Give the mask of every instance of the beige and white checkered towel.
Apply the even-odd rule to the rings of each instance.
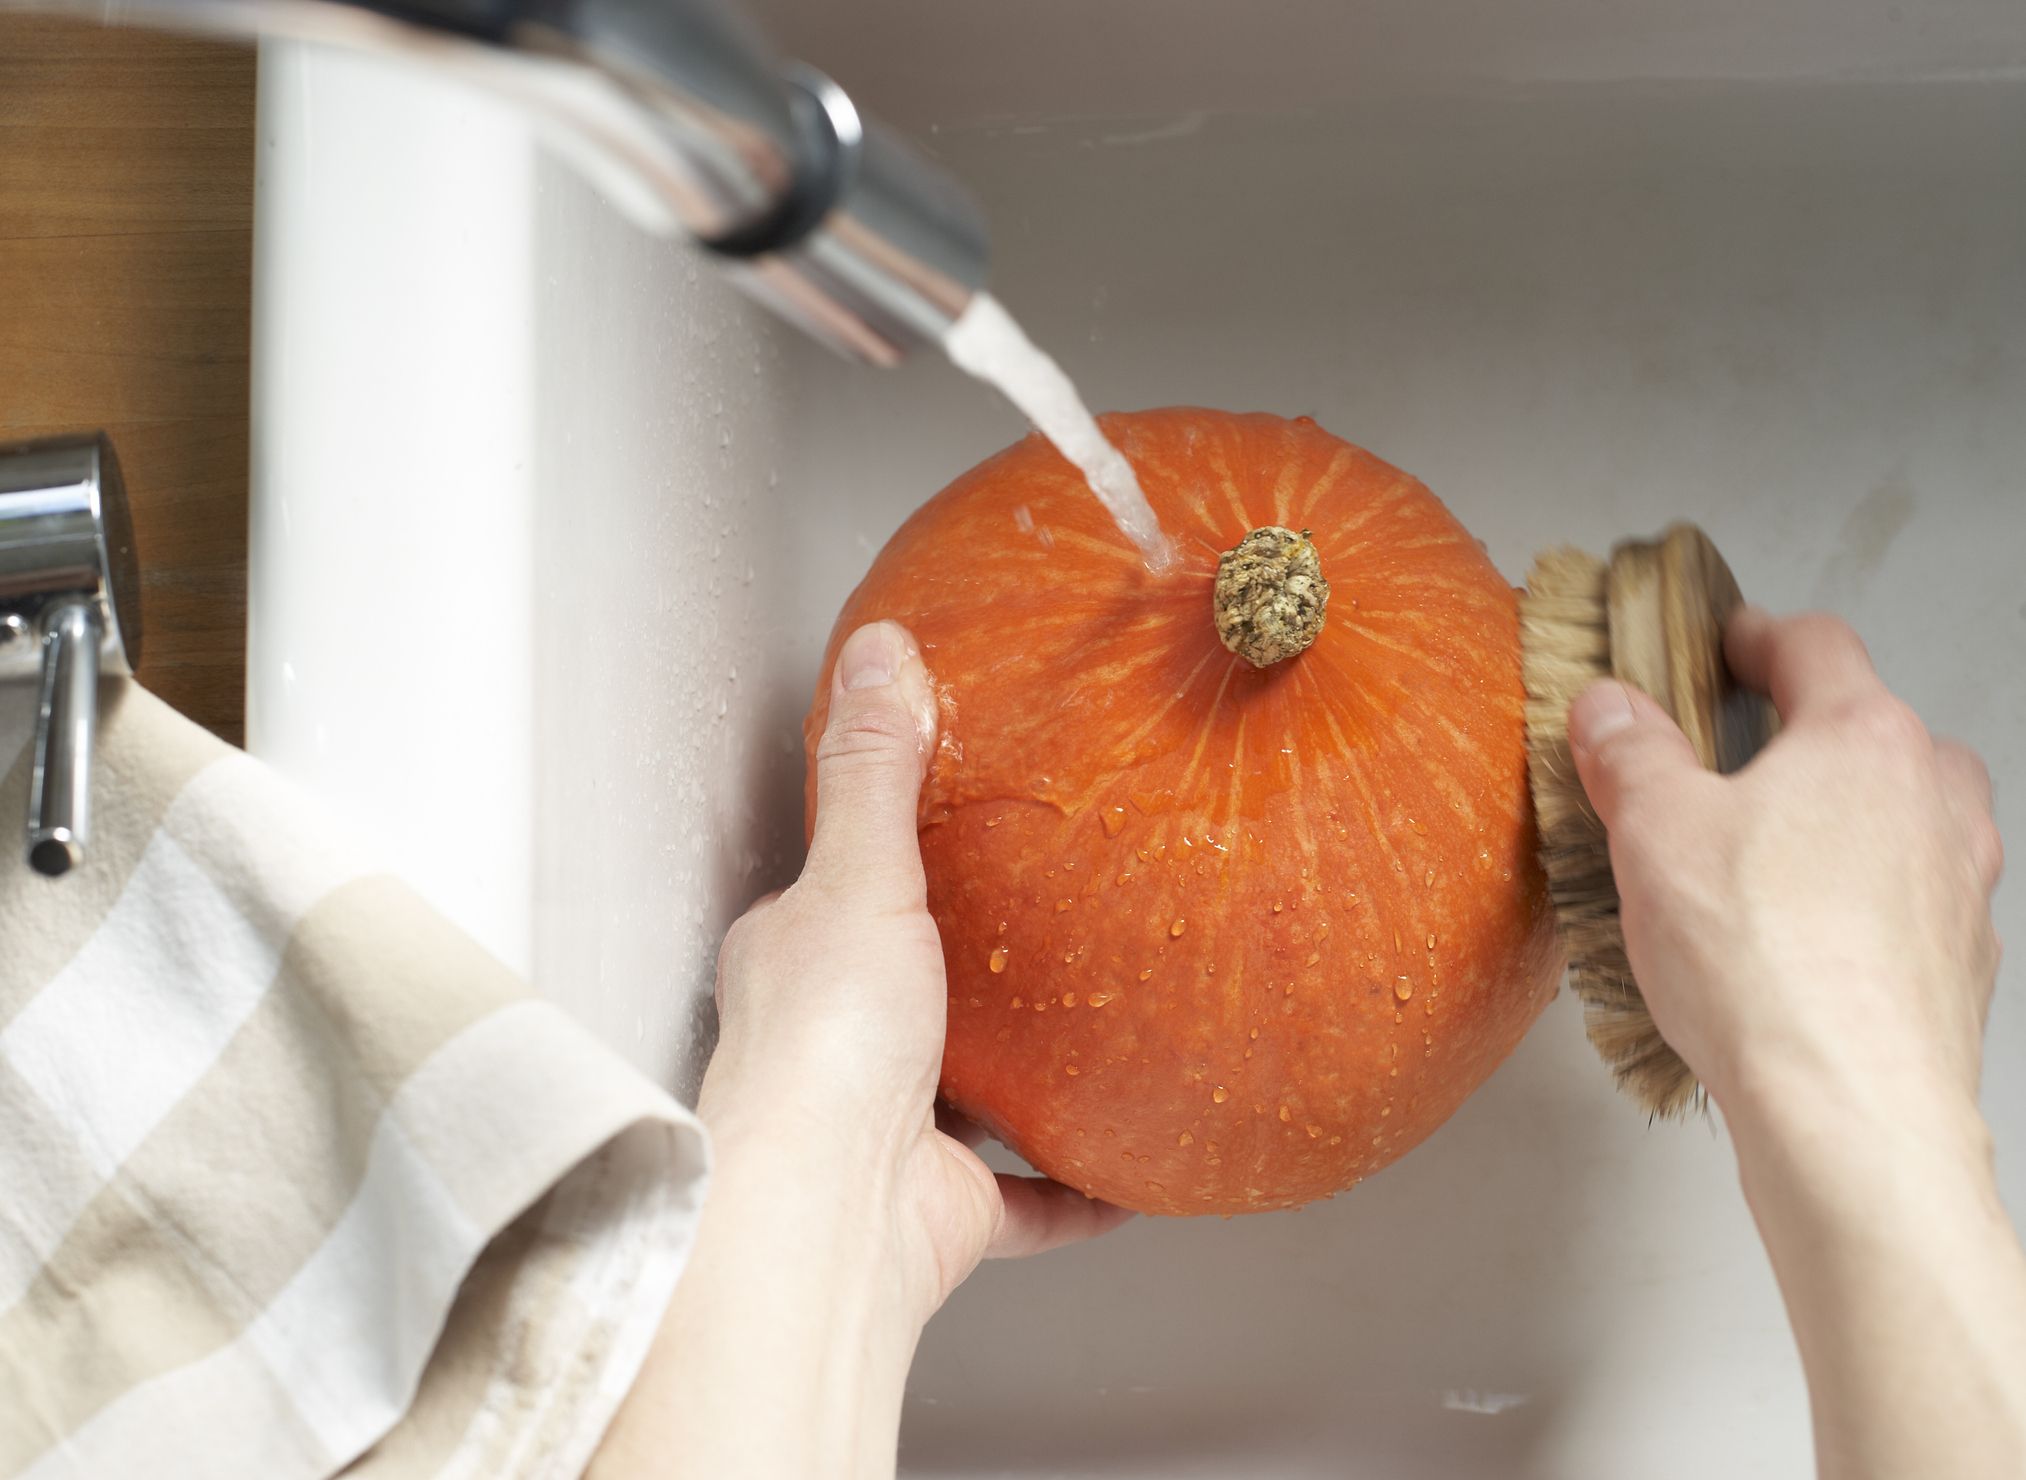
[[[579,1473],[637,1369],[694,1235],[708,1158],[702,1131],[689,1114],[441,919],[272,774],[129,685],[108,685],[95,779],[95,836],[85,865],[53,883],[24,867],[14,835],[0,830],[0,1476],[83,1477],[564,1476]],[[0,781],[0,828],[25,816],[26,755]]]

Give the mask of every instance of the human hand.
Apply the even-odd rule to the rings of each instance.
[[[596,1480],[833,1476],[892,1476],[904,1382],[923,1323],[983,1257],[1030,1254],[1106,1231],[1130,1215],[1045,1179],[993,1175],[965,1142],[962,1123],[939,1127],[935,1107],[947,1001],[941,948],[927,901],[916,831],[917,802],[938,719],[919,648],[902,627],[882,622],[853,633],[838,655],[826,732],[817,753],[818,808],[809,857],[799,881],[737,922],[720,952],[717,992],[722,1030],[697,1107],[712,1136],[714,1169],[696,1243],[640,1377],[607,1434],[589,1474]]]
[[[1131,1215],[1049,1180],[991,1173],[973,1151],[975,1127],[934,1113],[947,1001],[941,945],[928,906],[916,830],[917,801],[938,728],[936,703],[919,649],[904,628],[888,621],[861,628],[841,649],[832,678],[828,724],[816,756],[818,805],[807,865],[797,883],[736,923],[721,951],[718,984],[721,1033],[698,1107],[725,1162],[754,1153],[777,1164],[784,1145],[799,1144],[846,1174],[854,1199],[880,1224],[904,1309],[923,1321],[983,1258],[1031,1254],[1105,1231]]]
[[[1938,1102],[1974,1106],[1984,1023],[1999,955],[1988,904],[2003,861],[1987,770],[1965,746],[1932,739],[1918,717],[1883,686],[1855,634],[1841,620],[1815,615],[1779,621],[1748,607],[1729,626],[1726,655],[1739,681],[1774,698],[1784,727],[1762,754],[1732,778],[1703,772],[1685,738],[1655,702],[1617,682],[1594,685],[1570,711],[1571,747],[1587,792],[1608,829],[1629,957],[1658,1028],[1732,1116],[1760,1096],[1848,1094],[1904,1112]]]
[[[1737,776],[1710,775],[1660,706],[1615,682],[1589,689],[1570,710],[1571,747],[1588,794],[1607,826],[1629,957],[1657,1027],[1712,1092],[1732,1133],[1742,1184],[1782,1289],[1808,1378],[1819,1474],[1826,1480],[1902,1480],[1906,1475],[2014,1476],[2026,1469],[2026,1261],[1997,1192],[1989,1132],[1976,1108],[1983,1026],[2000,956],[1989,907],[2002,862],[1988,772],[1964,746],[1932,739],[1918,718],[1884,688],[1852,630],[1827,616],[1777,620],[1745,609],[1726,632],[1726,656],[1740,681],[1773,697],[1784,728]]]

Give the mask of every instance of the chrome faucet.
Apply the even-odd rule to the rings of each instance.
[[[808,68],[782,65],[753,30],[714,0],[0,0],[88,15],[113,23],[320,41],[409,59],[469,78],[520,101],[545,125],[547,137],[639,224],[661,233],[685,232],[710,249],[742,288],[817,339],[856,359],[891,366],[916,347],[938,345],[986,277],[986,233],[977,207],[955,180],[859,113],[842,89]]]
[[[60,876],[81,861],[90,830],[90,777],[100,675],[129,675],[139,658],[141,636],[138,567],[122,482],[111,444],[99,435],[0,446],[0,680],[40,677],[28,812],[27,855],[31,867],[48,876]]]
[[[945,173],[860,114],[842,90],[815,71],[781,64],[752,30],[714,0],[0,0],[0,8],[46,9],[161,29],[308,40],[373,52],[459,75],[523,103],[553,143],[639,225],[662,234],[686,233],[707,248],[740,287],[818,340],[855,359],[892,366],[918,347],[938,347],[984,282],[987,254],[984,222],[970,197]],[[100,673],[130,675],[139,651],[138,583],[124,497],[110,442],[95,437],[0,448],[0,679],[40,677],[28,834],[29,863],[52,876],[80,863],[89,831],[90,775]]]

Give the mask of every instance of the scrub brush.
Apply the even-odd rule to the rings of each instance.
[[[1587,800],[1571,756],[1566,722],[1571,701],[1594,680],[1613,677],[1648,693],[1677,721],[1706,768],[1727,773],[1745,765],[1771,737],[1777,720],[1769,702],[1738,687],[1723,662],[1723,624],[1742,599],[1734,576],[1707,536],[1696,526],[1678,523],[1656,540],[1622,542],[1607,561],[1568,546],[1538,556],[1520,601],[1530,785],[1537,815],[1540,854],[1575,990],[1584,1002],[1587,1034],[1625,1092],[1659,1118],[1701,1107],[1702,1092],[1691,1070],[1662,1039],[1644,1002],[1628,961],[1604,827]]]

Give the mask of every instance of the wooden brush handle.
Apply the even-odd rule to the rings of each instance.
[[[1724,662],[1722,637],[1725,621],[1742,602],[1739,586],[1725,562],[1703,530],[1686,523],[1674,525],[1656,540],[1623,542],[1613,550],[1606,582],[1612,675],[1648,693],[1674,716],[1705,768],[1727,774],[1742,767],[1769,741],[1777,726],[1777,716],[1765,698],[1739,688]]]

